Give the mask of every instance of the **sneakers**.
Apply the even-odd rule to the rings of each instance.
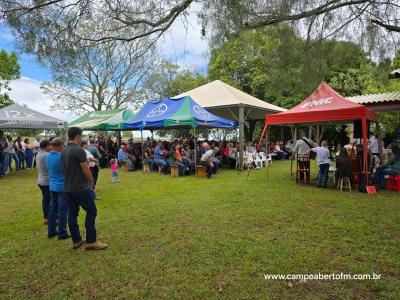
[[[98,241],[94,242],[96,243],[88,243],[85,248],[87,250],[102,250],[106,249],[108,245],[100,242]]]

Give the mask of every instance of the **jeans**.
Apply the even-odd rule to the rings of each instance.
[[[16,171],[17,170],[19,170],[19,160],[17,154],[14,152],[10,153],[9,154],[9,170],[12,171],[13,171],[12,166],[12,161],[14,158],[15,164]]]
[[[211,178],[212,174],[216,172],[214,172],[214,168],[215,167],[211,166],[210,162],[206,161],[200,161],[200,164],[206,167],[207,175],[208,178]]]
[[[5,175],[7,171],[9,163],[8,164],[9,157],[9,153],[3,152],[0,155],[0,160],[1,158],[0,165],[0,175]]]
[[[278,161],[279,160],[284,160],[286,157],[286,153],[282,151],[278,151],[277,154]]]
[[[59,238],[64,238],[69,236],[66,228],[69,209],[66,196],[64,192],[59,192],[51,191],[51,200],[49,208],[48,221],[48,237],[58,235]],[[57,219],[58,221],[58,231],[57,228]]]
[[[69,228],[73,243],[79,242],[82,240],[80,232],[77,217],[81,206],[86,212],[85,222],[86,234],[86,243],[92,243],[96,242],[97,238],[96,233],[95,222],[97,214],[97,210],[95,202],[95,195],[92,189],[90,188],[84,191],[76,192],[66,192],[68,204],[70,210],[68,218],[68,222]]]
[[[157,169],[153,159],[144,159],[144,162],[149,164],[150,170],[153,171]]]
[[[386,184],[385,174],[386,175],[395,176],[400,175],[400,171],[396,169],[391,167],[387,167],[383,168],[378,167],[376,170],[376,172],[374,174],[374,179],[375,183],[379,185],[380,188],[385,188]]]
[[[114,182],[118,180],[119,175],[118,170],[114,170],[116,171],[112,171],[112,182]]]
[[[17,169],[25,169],[25,153],[19,151],[17,152],[19,163]]]
[[[178,167],[178,174],[179,176],[183,176],[184,174],[185,169],[185,165],[183,163],[174,161],[175,162],[171,162],[170,165],[177,165]]]
[[[90,168],[94,182],[94,186],[94,188],[93,186],[94,190],[97,183],[99,172],[99,166],[95,165],[97,166],[95,166],[91,168]]]
[[[318,175],[317,184],[318,187],[326,188],[327,187],[328,177],[329,168],[330,164],[320,164],[319,166],[320,170]]]
[[[51,201],[51,195],[50,191],[49,186],[38,185],[42,193],[42,203],[43,217],[44,219],[48,219],[49,206]]]
[[[162,172],[164,173],[168,173],[167,172],[169,166],[169,162],[167,160],[163,159],[154,159],[155,164],[160,167]]]

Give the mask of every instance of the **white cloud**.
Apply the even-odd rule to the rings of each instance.
[[[171,29],[166,32],[159,44],[160,52],[164,57],[172,60],[183,68],[194,69],[202,69],[207,65],[209,53],[208,43],[207,39],[202,37],[201,30],[201,25],[198,20],[197,14],[201,6],[195,3],[190,9],[187,16],[185,17],[178,18],[171,28]]]
[[[21,77],[20,79],[11,81],[9,86],[13,89],[10,92],[10,97],[16,102],[22,105],[23,104],[27,105],[30,108],[38,111],[45,114],[50,115],[65,121],[70,121],[74,118],[73,114],[68,112],[50,111],[51,100],[49,96],[44,94],[40,88],[41,82],[37,80],[27,77]]]

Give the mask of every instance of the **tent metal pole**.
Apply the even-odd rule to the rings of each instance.
[[[118,145],[121,146],[122,142],[121,130],[120,132],[120,130],[116,130],[118,142]]]
[[[194,146],[194,158],[195,172],[196,177],[197,175],[197,151],[196,134],[196,130],[197,129],[193,128],[193,132]]]
[[[293,162],[295,154],[295,153],[292,152],[291,159],[291,173],[290,178],[293,179]],[[297,126],[294,126],[293,138],[294,142],[295,144],[297,140]]]
[[[243,171],[244,153],[244,106],[239,106],[239,155],[240,171]]]
[[[141,154],[142,158],[142,169],[144,173],[144,152],[143,137],[143,130],[141,130],[141,152],[142,156]]]
[[[379,122],[376,122],[377,133],[378,139],[379,155],[379,159],[381,162],[383,158],[382,145],[382,134],[380,124]]]
[[[362,120],[362,128],[363,152],[363,166],[365,178],[365,184],[366,186],[369,185],[368,180],[368,149],[367,130],[367,120],[368,119],[364,118]]]

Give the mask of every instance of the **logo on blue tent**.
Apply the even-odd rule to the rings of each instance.
[[[146,117],[150,118],[155,117],[162,115],[168,110],[168,106],[164,103],[162,103],[156,107],[149,112]]]
[[[205,118],[210,119],[211,118],[211,114],[203,108],[197,105],[194,105],[193,107],[193,111],[196,112],[194,113],[203,118]]]

